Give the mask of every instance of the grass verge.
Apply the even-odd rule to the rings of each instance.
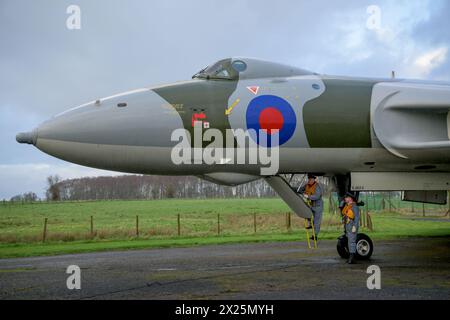
[[[238,243],[286,241],[304,241],[306,247],[306,236],[303,226],[303,220],[292,215],[291,232],[286,231],[286,212],[290,209],[279,199],[220,199],[218,200],[172,200],[150,201],[110,201],[0,206],[0,258],[28,257],[116,250],[143,249]],[[363,228],[360,232],[368,233],[374,240],[385,240],[409,237],[435,237],[448,236],[450,232],[450,219],[435,216],[419,217],[401,214],[374,212],[372,215],[374,230],[370,231]],[[336,239],[341,233],[342,228],[338,216],[326,213],[323,220],[320,239]],[[49,221],[47,242],[42,244],[42,219],[47,216]],[[135,215],[139,215],[140,238],[135,237]],[[177,236],[177,214],[181,214],[181,236]],[[94,218],[95,233],[93,237],[89,231],[91,214]],[[219,216],[221,235],[217,235],[217,223]],[[253,233],[256,222],[257,232]]]

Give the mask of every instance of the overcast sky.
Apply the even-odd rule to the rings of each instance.
[[[113,173],[77,166],[51,157],[28,145],[18,145],[14,139],[17,132],[28,131],[55,114],[88,101],[132,89],[190,78],[195,71],[219,59],[231,56],[251,56],[290,64],[321,73],[378,77],[389,77],[391,70],[396,70],[398,77],[450,81],[450,0],[411,0],[373,1],[355,0],[330,1],[193,0],[131,0],[127,1],[113,0],[60,1],[48,0],[0,0],[0,200],[29,190],[43,196],[46,175],[58,174],[64,178],[99,175],[109,175]],[[70,30],[66,28],[67,7],[72,4],[81,7],[81,30]],[[367,9],[370,5],[377,5],[381,11],[380,25],[374,25]]]

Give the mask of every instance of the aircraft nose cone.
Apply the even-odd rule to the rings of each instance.
[[[36,144],[37,136],[37,130],[34,130],[30,132],[22,132],[17,134],[16,137],[16,141],[19,143],[26,144],[30,144],[34,145]]]

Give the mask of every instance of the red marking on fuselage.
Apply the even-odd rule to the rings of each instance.
[[[250,86],[246,88],[255,95],[257,95],[259,91],[259,86]]]
[[[202,121],[206,119],[206,114],[203,112],[199,113],[194,113],[192,116],[192,127],[196,126],[195,125],[195,122],[200,121]]]
[[[259,120],[260,128],[266,132],[267,134],[271,135],[276,133],[283,128],[284,122],[284,118],[281,112],[275,108],[271,107],[265,108],[267,109],[262,110],[259,116]]]

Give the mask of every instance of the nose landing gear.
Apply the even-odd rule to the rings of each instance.
[[[373,250],[373,243],[371,239],[368,235],[362,233],[358,233],[356,241],[356,258],[359,260],[368,260],[372,256]],[[337,249],[338,253],[343,259],[349,259],[348,240],[346,235],[343,235],[338,238]]]

